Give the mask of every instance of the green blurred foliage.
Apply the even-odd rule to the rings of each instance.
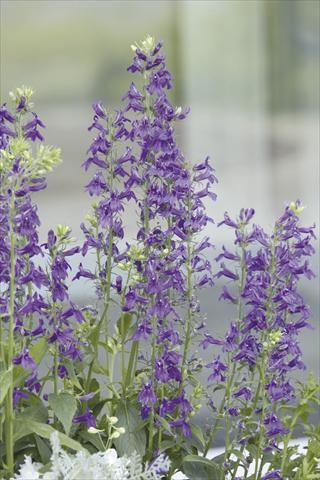
[[[172,3],[167,1],[156,2],[130,1],[52,1],[5,0],[1,4],[1,97],[5,99],[8,91],[18,84],[32,85],[37,93],[37,103],[85,103],[100,98],[105,100],[110,104],[116,104],[120,96],[126,91],[128,79],[125,70],[131,61],[132,55],[130,45],[150,33],[165,40],[169,66],[174,69],[175,50],[179,46],[171,40],[174,38],[173,29],[175,19],[172,13],[174,7]]]

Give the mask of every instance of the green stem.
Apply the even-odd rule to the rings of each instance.
[[[130,355],[127,368],[125,380],[125,389],[129,386],[133,372],[135,371],[135,361],[138,350],[138,346],[139,342],[137,341],[133,341],[130,352]]]
[[[58,339],[56,339],[54,347],[54,393],[58,395],[58,378],[59,354],[59,346]],[[58,327],[57,323],[56,308],[56,304],[54,301],[52,306],[53,310],[53,319],[54,327],[55,331],[56,331]]]
[[[262,450],[264,434],[265,429],[263,423],[263,421],[265,414],[267,403],[264,386],[265,384],[265,373],[266,355],[264,352],[262,360],[259,371],[260,375],[260,381],[262,396],[262,403],[260,431],[258,445],[256,460],[255,465],[255,469],[254,478],[257,480],[259,479],[263,466],[263,458],[261,458],[261,454]]]
[[[157,317],[153,315],[152,322],[152,342],[151,365],[151,379],[152,389],[155,390],[155,366],[156,344],[156,333],[155,335],[156,321]],[[148,448],[149,456],[150,461],[153,454],[153,446],[154,424],[154,409],[152,404],[152,409],[150,413],[149,430]],[[152,295],[152,304],[156,303],[155,302],[155,295]]]
[[[12,367],[14,343],[14,310],[15,288],[15,244],[14,223],[15,201],[14,193],[12,193],[10,201],[10,288],[9,311],[8,340],[8,352],[7,365],[11,372],[11,378],[10,385],[6,399],[5,415],[6,429],[6,457],[8,473],[13,475],[14,465],[14,450],[13,427],[14,416],[13,405],[13,394],[14,384]]]
[[[257,480],[260,478],[264,462],[262,455],[264,434],[265,432],[264,419],[267,406],[267,400],[265,390],[266,377],[265,373],[267,368],[267,363],[269,351],[265,348],[266,335],[270,334],[269,330],[273,322],[274,312],[272,308],[272,298],[274,294],[273,283],[273,279],[276,272],[275,249],[276,238],[274,238],[271,245],[271,262],[269,274],[270,274],[270,284],[268,292],[268,296],[266,306],[266,319],[269,320],[269,328],[265,329],[262,334],[262,344],[264,349],[259,370],[259,397],[261,389],[262,401],[262,405],[260,417],[260,430],[255,465],[255,469],[254,478]]]
[[[96,335],[99,340],[101,329],[103,324],[105,324],[106,353],[106,361],[109,380],[110,382],[109,359],[108,345],[109,329],[109,323],[108,312],[110,303],[111,295],[111,284],[112,262],[112,257],[113,235],[112,229],[109,230],[109,240],[107,258],[107,262],[106,285],[104,290],[105,296],[105,305],[104,309],[97,326],[97,330],[98,330]],[[97,357],[99,348],[98,345],[98,340],[95,349],[94,356],[89,366],[86,382],[85,382],[87,390],[90,386],[91,378],[93,370],[94,363]],[[114,175],[112,158],[111,153],[107,155],[107,160],[109,157],[110,163],[110,167],[109,178],[110,188],[112,191],[113,185],[113,173]],[[97,256],[98,272],[100,276],[101,270],[101,262],[100,253],[97,249]],[[98,224],[96,228],[96,232],[98,235]]]
[[[121,328],[121,368],[122,384],[123,394],[125,397],[126,389],[126,378],[125,357],[125,345],[126,335],[124,331],[124,312],[122,310],[120,322]],[[132,269],[132,264],[129,269],[125,286],[124,286],[121,298],[121,306],[122,308],[125,302],[125,297],[129,283]]]
[[[233,365],[232,372],[231,376],[229,376],[227,384],[226,395],[227,406],[226,419],[225,445],[225,462],[227,459],[229,454],[230,444],[230,429],[231,429],[229,409],[231,406],[231,386],[235,372],[235,362]],[[228,371],[230,371],[231,365],[231,355],[229,351],[228,353]]]
[[[282,460],[280,470],[281,477],[285,474],[285,469],[287,458],[287,454],[289,443],[291,439],[295,426],[299,417],[300,412],[297,412],[292,419],[290,426],[290,430],[288,434],[285,437],[284,441],[284,445],[282,455]],[[307,397],[307,401],[308,401],[310,397]]]
[[[106,350],[106,356],[107,370],[109,367],[108,343],[109,333],[109,320],[108,313],[110,304],[111,292],[111,285],[112,259],[112,255],[113,235],[112,230],[110,230],[109,233],[109,242],[108,249],[107,268],[106,287],[107,295],[106,299],[105,320],[105,335],[107,347]]]
[[[186,375],[186,369],[185,365],[187,360],[188,354],[191,338],[192,320],[193,318],[191,305],[192,303],[192,272],[191,261],[192,257],[191,240],[191,235],[190,230],[188,227],[187,244],[187,257],[186,261],[187,279],[187,313],[186,332],[182,362],[181,371],[182,376],[182,380],[180,386],[180,394],[183,389],[184,382]],[[188,202],[188,224],[190,224],[191,210],[191,203],[189,197]]]
[[[217,417],[213,425],[210,430],[209,437],[205,446],[204,452],[204,456],[205,458],[208,453],[210,448],[214,440],[221,418],[220,418],[223,412],[225,403],[225,396],[224,396],[219,407]]]

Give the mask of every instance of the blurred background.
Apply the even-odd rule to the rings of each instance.
[[[164,40],[168,63],[176,81],[172,98],[176,105],[191,105],[191,113],[179,132],[180,143],[187,157],[193,161],[199,161],[210,154],[220,182],[217,188],[218,200],[210,209],[212,215],[218,222],[226,209],[235,216],[240,208],[253,206],[257,210],[256,221],[268,229],[287,203],[299,197],[307,207],[302,216],[305,224],[319,223],[319,47],[320,2],[316,0],[283,0],[141,1],[1,0],[1,102],[5,101],[9,91],[23,84],[32,86],[36,92],[36,110],[47,126],[46,142],[62,147],[64,164],[49,177],[48,189],[37,195],[42,222],[43,239],[47,230],[58,223],[68,224],[81,239],[80,223],[89,208],[90,201],[81,188],[89,179],[80,168],[90,141],[91,103],[100,99],[110,106],[117,106],[132,78],[126,71],[132,56],[130,45],[149,33]],[[312,262],[318,277],[315,281],[303,284],[303,293],[314,311],[314,329],[302,333],[302,344],[308,369],[319,374],[319,255]],[[227,322],[234,313],[217,301],[219,291],[202,292],[201,301],[211,329],[217,334],[225,331]],[[212,226],[209,231],[218,249],[232,242],[230,230]],[[75,298],[87,301],[91,291],[79,283],[73,290]]]

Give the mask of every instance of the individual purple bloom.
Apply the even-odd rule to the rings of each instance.
[[[280,470],[272,470],[263,476],[261,480],[284,480],[284,479],[280,474]]]
[[[221,299],[229,301],[233,303],[237,303],[237,299],[229,292],[228,288],[224,285],[223,284],[222,291],[222,292],[219,298],[220,301]]]
[[[216,339],[210,335],[205,333],[204,335],[205,337],[200,343],[200,345],[204,350],[207,349],[210,344],[215,345],[222,345],[225,343],[221,340]]]
[[[152,407],[146,405],[142,405],[141,409],[140,410],[142,420],[144,420],[148,418],[152,410]]]
[[[151,383],[147,383],[149,384],[143,384],[140,392],[138,395],[138,399],[142,405],[154,404],[156,401],[156,397]]]
[[[54,282],[52,290],[52,295],[53,299],[55,302],[58,301],[62,302],[66,299],[68,298],[67,287],[66,285],[61,282]]]
[[[34,141],[38,140],[42,141],[44,138],[40,132],[39,133],[38,127],[45,128],[45,126],[39,118],[36,113],[32,113],[33,117],[33,119],[23,126],[24,134],[26,138],[31,140]]]
[[[220,357],[218,356],[217,356],[214,361],[206,365],[206,368],[211,368],[212,372],[208,378],[209,381],[222,382],[224,382],[226,377],[225,378],[225,373],[228,369],[227,365],[220,361]]]
[[[16,135],[16,133],[9,128],[5,126],[6,125],[0,123],[0,136],[2,136],[6,135],[11,137],[15,137]]]
[[[79,266],[79,270],[75,276],[74,276],[72,280],[79,279],[82,277],[84,278],[93,279],[95,278],[95,275],[90,271],[86,269],[84,269],[82,263],[80,263]]]
[[[190,427],[186,420],[187,419],[178,419],[180,420],[170,421],[169,423],[171,427],[180,428],[182,429],[183,434],[186,438],[190,438],[192,436],[192,432]]]
[[[233,253],[229,251],[223,246],[223,252],[216,257],[215,259],[218,263],[222,258],[225,258],[229,260],[240,260],[240,259],[239,255]]]
[[[87,406],[85,413],[81,415],[75,416],[73,419],[73,423],[86,423],[86,424],[88,428],[93,427],[95,428],[96,426],[96,419],[92,413],[92,411]]]
[[[9,122],[10,123],[15,123],[15,116],[12,115],[8,109],[7,110],[6,104],[2,104],[0,108],[0,121],[2,122],[5,120]]]
[[[26,369],[32,369],[33,371],[37,369],[37,365],[29,354],[28,348],[24,348],[19,356],[18,356],[13,359],[13,364],[17,365],[21,364],[22,367]]]
[[[140,340],[142,339],[147,340],[152,332],[152,327],[150,323],[146,321],[144,321],[139,324],[135,333],[132,338],[132,340]]]
[[[97,393],[98,392],[91,392],[85,395],[80,396],[77,398],[81,401],[88,401],[92,399]]]
[[[29,270],[26,274],[21,276],[19,280],[20,285],[23,285],[32,282],[36,287],[40,289],[43,286],[48,286],[49,282],[47,276],[40,266],[36,268],[33,262],[30,262],[29,266]]]
[[[232,416],[238,416],[239,414],[239,409],[236,407],[231,407],[228,409],[228,413]]]
[[[200,280],[196,283],[195,287],[197,288],[201,288],[205,286],[213,286],[213,283],[212,278],[211,278],[206,274],[202,276]]]
[[[103,176],[102,172],[99,171],[94,174],[94,176],[91,181],[87,184],[85,188],[91,196],[95,195],[98,196],[104,191],[106,190],[107,186],[107,184]]]
[[[266,389],[268,393],[271,402],[275,402],[283,399],[288,400],[294,398],[294,389],[292,385],[288,382],[283,382],[273,379],[270,383],[266,385]]]
[[[59,378],[63,379],[64,378],[68,375],[68,371],[66,367],[65,366],[60,364],[58,367],[58,374]]]
[[[223,346],[223,351],[234,351],[237,347],[238,345],[238,341],[240,333],[237,325],[235,322],[231,322],[230,327],[227,333],[226,332],[225,340]]]
[[[130,287],[128,292],[125,296],[125,303],[123,307],[123,311],[129,311],[133,309],[137,303],[143,305],[148,303],[149,301],[147,298],[143,297]]]
[[[232,361],[242,361],[246,363],[251,366],[255,364],[260,350],[260,347],[255,338],[251,335],[244,338],[239,344],[239,352],[235,354]]]
[[[17,111],[20,111],[24,109],[26,105],[26,97],[22,95],[20,98],[20,99],[19,103],[17,107]]]
[[[252,396],[252,392],[250,388],[248,387],[243,387],[232,395],[237,398],[244,396],[242,397],[247,401],[249,401],[250,400]]]
[[[13,405],[15,409],[17,405],[21,398],[28,399],[29,397],[29,395],[25,392],[24,392],[19,388],[14,388],[13,395]]]
[[[218,226],[222,226],[220,225],[224,224],[233,228],[236,229],[238,228],[238,224],[230,218],[227,212],[225,212],[224,216],[224,220],[219,223],[218,222]]]
[[[106,118],[106,115],[105,108],[102,103],[103,102],[95,102],[93,105],[93,109],[98,117],[102,118]]]
[[[280,434],[281,435],[285,435],[289,433],[290,429],[284,427],[284,426],[277,416],[273,413],[271,413],[266,416],[264,420],[264,424],[267,428],[266,436],[268,437],[272,437]]]
[[[238,275],[231,271],[232,270],[227,269],[224,263],[221,263],[220,266],[222,270],[221,270],[215,275],[218,279],[219,278],[222,276],[224,276],[230,279],[234,280],[238,280]]]

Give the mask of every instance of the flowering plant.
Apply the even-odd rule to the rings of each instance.
[[[287,206],[269,234],[252,222],[254,209],[242,209],[235,220],[226,213],[221,224],[234,230],[234,251],[224,248],[216,258],[220,268],[213,268],[206,253],[214,248],[206,231],[213,221],[206,213],[206,201],[217,200],[213,188],[217,180],[208,158],[191,166],[176,143],[175,124],[186,117],[188,110],[173,106],[167,95],[173,81],[161,52],[162,44],[149,37],[132,48],[135,57],[127,70],[138,77],[123,98],[123,108],[111,113],[100,101],[93,104],[92,141],[82,166],[95,172],[85,188],[94,202],[82,225],[83,241],[77,245],[68,227],[60,225],[49,231],[45,243],[40,244],[38,234],[39,220],[32,193],[46,187],[45,176],[61,162],[59,149],[43,145],[42,122],[32,110],[32,90],[23,86],[11,94],[14,108],[0,107],[0,341],[1,417],[0,428],[2,476],[21,478],[29,470],[38,478],[75,478],[75,469],[80,468],[91,478],[119,478],[105,469],[111,458],[116,469],[124,469],[121,478],[171,478],[181,470],[191,479],[266,479],[319,478],[319,427],[304,427],[310,441],[306,456],[290,445],[296,426],[305,421],[314,405],[319,405],[319,386],[311,376],[307,384],[294,386],[291,371],[304,368],[298,341],[299,331],[309,326],[310,310],[298,290],[300,278],[314,278],[307,259],[313,254],[314,227],[301,226],[302,205],[299,200]],[[213,287],[215,279],[227,279],[220,298],[235,306],[235,318],[223,339],[208,330],[197,296],[199,289]],[[92,283],[96,294],[95,305],[76,305],[69,296],[69,280]],[[212,460],[209,453],[218,430],[225,429],[225,452]],[[210,427],[204,434],[194,419],[205,402],[210,409]],[[126,212],[137,212],[136,239],[130,240],[124,220]],[[212,349],[212,361],[207,364],[200,358],[198,349]],[[82,258],[77,271],[73,273],[68,259],[74,255]],[[208,386],[201,384],[199,373],[208,369]],[[78,452],[74,457],[59,447]]]

